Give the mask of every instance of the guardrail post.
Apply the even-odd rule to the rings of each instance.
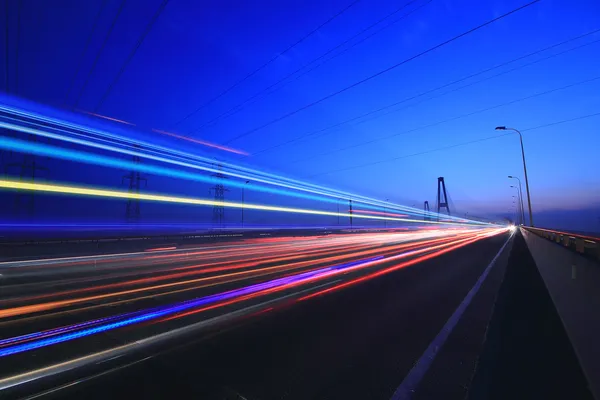
[[[585,240],[582,238],[576,238],[576,251],[580,253],[584,253],[585,251]]]

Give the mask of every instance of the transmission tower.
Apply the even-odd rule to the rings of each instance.
[[[142,183],[143,181],[144,187],[147,185],[147,179],[141,175],[141,173],[137,170],[133,170],[122,177],[122,183],[128,180],[129,193],[139,194]],[[127,201],[126,208],[126,219],[130,222],[137,222],[140,218],[140,203],[139,198],[131,198]],[[132,159],[134,163],[139,164],[141,161],[139,155],[134,155]],[[139,149],[138,145],[134,146]]]
[[[352,201],[350,198],[349,202],[349,206],[350,224],[352,230],[353,224],[353,219],[352,215],[353,215]]]
[[[450,215],[450,210],[448,204],[448,200],[444,177],[438,177],[437,200],[437,205],[438,221],[439,219],[439,215],[441,208],[446,208],[448,215]]]
[[[428,201],[424,201],[424,221],[426,221],[430,220],[430,218],[429,214],[430,210],[429,202]]]
[[[34,155],[25,153],[22,154],[9,150],[0,152],[0,160],[4,174],[11,176],[19,176],[20,181],[26,181],[33,183],[39,176],[38,171],[49,171],[44,167],[39,165],[38,161]],[[5,11],[6,15],[5,50],[5,86],[4,90],[8,93],[18,94],[19,54],[19,33],[21,30],[21,2],[18,3],[17,16],[17,26],[14,50],[15,54],[14,58],[10,56],[9,45],[9,2],[6,0],[6,7]],[[30,191],[26,192],[20,191],[15,194],[14,201],[14,216],[24,214],[30,216],[35,215],[35,191]],[[10,61],[14,61],[14,73],[13,86],[12,91],[10,85],[11,78],[10,69]],[[0,134],[8,136],[16,136],[15,132],[7,129],[0,129]],[[28,135],[28,140],[33,142],[37,141],[37,136],[33,135]],[[14,155],[22,157],[19,161],[10,162]]]
[[[213,222],[221,226],[225,218],[224,213],[224,208],[223,204],[225,199],[225,192],[230,191],[223,186],[222,180],[223,180],[228,178],[221,172],[222,167],[219,163],[218,168],[219,172],[211,175],[216,178],[217,182],[213,188],[209,189],[209,193],[212,191],[214,194],[215,205],[213,207]]]

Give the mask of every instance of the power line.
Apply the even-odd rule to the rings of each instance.
[[[10,22],[9,13],[9,0],[5,0],[5,89],[8,94],[10,92],[9,87],[9,20]]]
[[[108,1],[109,0],[103,0],[99,9],[94,19],[91,30],[86,40],[86,42],[82,51],[79,58],[76,69],[72,77],[63,102],[65,104],[67,103],[69,95],[72,89],[75,80],[79,72],[85,55],[91,43],[93,36],[98,24],[101,15]]]
[[[397,68],[400,66],[429,53],[439,48],[451,43],[480,29],[534,4],[541,0],[534,0],[526,4],[490,20],[438,44],[430,48],[382,70],[358,81],[337,91],[323,97],[297,109],[287,113],[268,122],[236,136],[228,140],[223,144],[229,144],[234,141],[263,129],[271,125],[312,107],[349,90]]]
[[[136,44],[128,56],[121,68],[104,93],[94,110],[95,112],[101,107],[113,88],[120,78],[126,69],[128,65],[142,44],[144,40],[151,30],[158,18],[161,14],[170,0],[163,0],[163,1],[155,13],[151,20],[138,40]]]
[[[579,120],[593,117],[598,116],[600,116],[600,112],[597,113],[589,114],[582,116],[572,118],[553,122],[544,124],[529,128],[525,129],[522,129],[521,132],[525,132],[544,128],[561,124],[575,121]]]
[[[353,166],[320,173],[309,176],[308,178],[355,169],[395,161],[402,159],[431,153],[463,146],[486,141],[515,134],[512,131],[507,133],[501,134],[479,139],[459,143],[452,145],[437,148],[421,152],[376,161]],[[521,132],[525,132],[544,128],[557,125],[584,119],[593,117],[600,116],[600,112],[553,122],[521,130]]]
[[[19,49],[20,41],[21,19],[21,10],[22,0],[19,0],[17,8],[17,24],[16,37],[15,60],[15,88],[14,92],[18,95],[18,87],[19,79],[18,81],[19,63]]]
[[[97,53],[90,70],[85,80],[83,85],[80,90],[73,107],[76,108],[80,100],[84,91],[88,84],[92,74],[107,43],[112,31],[113,30],[127,0],[122,0],[119,6],[117,13],[113,19],[110,26],[108,31],[100,48]]]
[[[425,102],[480,83],[514,71],[537,63],[566,53],[593,44],[600,42],[600,39],[595,41],[578,46],[564,51],[532,62],[500,73],[478,81],[462,86],[436,96],[431,97],[422,101],[409,106],[410,107],[421,104]],[[303,159],[294,161],[293,162],[301,162],[327,155],[329,155],[354,148],[360,147],[393,137],[423,129],[423,127],[404,132],[398,133],[382,137],[351,145],[341,148],[328,151],[324,153],[315,154]],[[371,119],[359,122],[358,124],[370,121],[402,110],[409,107],[403,107],[375,117]],[[549,92],[543,92],[533,96],[535,97],[559,90],[565,89],[572,86],[568,85],[569,86],[554,89]],[[477,113],[490,110],[488,109],[483,109],[485,110],[474,112]],[[518,99],[516,100],[509,103],[511,104],[516,101],[520,101],[523,99]],[[530,95],[524,99],[531,99]],[[587,80],[580,83],[589,83]],[[500,107],[498,106],[493,106],[492,108]],[[451,119],[444,122],[450,121],[455,119]],[[433,125],[438,125],[438,123],[434,123]],[[507,105],[506,103],[499,106]],[[596,77],[591,80],[597,79]],[[579,84],[578,82],[573,85]]]
[[[394,134],[367,142],[364,142],[359,145],[353,147],[358,147],[381,140],[389,139],[389,138],[406,134],[420,130],[437,126],[460,119],[509,105],[510,105],[537,97],[573,87],[583,84],[589,83],[600,79],[600,75],[592,78],[577,82],[564,86],[552,89],[542,92],[520,98],[475,111],[471,112],[447,119],[399,133]]]
[[[216,96],[201,105],[182,119],[176,122],[174,126],[178,125],[185,121],[207,106],[220,98],[265,68],[276,60],[281,56],[289,51],[301,43],[314,34],[323,27],[344,13],[349,9],[362,0],[354,0],[347,6],[324,22],[304,36],[294,43],[289,46],[283,51],[279,53],[255,70],[251,72]]]
[[[289,140],[269,147],[253,153],[254,156],[261,154],[295,142],[304,138],[310,137],[329,130],[377,113],[409,101],[437,91],[491,71],[530,57],[552,49],[594,34],[600,32],[599,28],[586,33],[570,38],[508,61],[502,63],[495,66],[484,69],[464,77],[425,91],[418,94],[395,102],[365,113],[315,131],[303,134]],[[552,58],[597,42],[597,40],[547,57],[505,72],[506,73]],[[472,84],[477,84],[504,74],[502,73],[479,81]],[[431,97],[425,100],[426,101],[454,92],[450,91],[437,96]],[[471,85],[461,87],[455,90],[460,90]],[[387,115],[386,113],[375,118]],[[421,104],[422,102],[412,105]]]
[[[212,125],[222,118],[228,118],[243,110],[245,105],[266,92],[265,97],[279,90],[303,76],[339,56],[380,32],[412,14],[431,2],[433,0],[428,0],[427,2],[403,15],[381,29],[373,33],[354,43],[330,58],[312,68],[308,69],[303,72],[274,90],[267,92],[271,89],[275,87],[289,78],[299,72],[340,48],[387,19],[398,13],[417,0],[411,0],[378,20],[342,42],[331,48],[324,53],[283,77],[242,102],[232,107],[195,129],[192,133],[195,133],[207,126]]]

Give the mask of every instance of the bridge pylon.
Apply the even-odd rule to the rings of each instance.
[[[446,209],[449,216],[451,214],[448,203],[448,199],[446,187],[444,177],[438,177],[437,196],[437,212],[438,216],[437,218],[439,222],[439,215],[442,208]]]

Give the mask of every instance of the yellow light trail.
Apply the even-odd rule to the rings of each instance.
[[[0,180],[0,189],[9,189],[64,194],[80,195],[84,196],[97,197],[141,200],[181,204],[191,205],[214,206],[218,206],[280,212],[330,216],[347,216],[350,214],[309,209],[244,203],[219,201],[205,199],[175,196],[143,193],[131,193],[123,191],[75,186],[6,180]],[[434,224],[449,224],[441,222],[402,218],[385,217],[369,215],[362,215],[353,213],[351,217],[361,219],[384,220],[410,222]],[[470,224],[452,222],[453,225],[463,225],[470,226]]]

